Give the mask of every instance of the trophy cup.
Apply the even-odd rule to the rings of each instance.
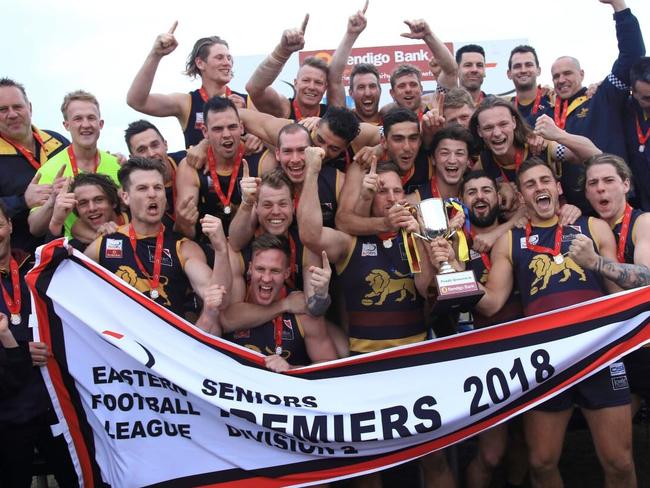
[[[437,299],[432,308],[432,312],[441,313],[453,310],[467,310],[477,303],[484,293],[479,287],[473,270],[456,272],[449,263],[445,261],[441,264],[439,273],[435,277],[435,287],[437,291]],[[452,205],[439,198],[431,198],[421,201],[416,207],[416,217],[420,227],[420,233],[414,234],[428,242],[439,237],[450,239],[455,234],[455,230],[449,228],[449,221],[446,209]]]

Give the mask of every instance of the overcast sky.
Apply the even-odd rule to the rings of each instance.
[[[174,20],[180,21],[176,33],[180,46],[161,63],[154,85],[155,92],[186,92],[199,85],[181,74],[185,60],[196,38],[217,34],[229,42],[233,57],[268,54],[278,42],[283,29],[299,26],[307,10],[311,16],[306,35],[306,50],[334,49],[344,32],[348,16],[364,3],[335,0],[321,2],[250,0],[231,1],[161,0],[111,0],[107,2],[71,0],[52,2],[41,0],[0,0],[4,23],[0,32],[0,76],[9,76],[24,84],[34,108],[34,122],[40,127],[64,132],[59,108],[65,93],[82,87],[98,96],[106,124],[98,145],[104,149],[126,152],[122,132],[129,122],[142,116],[126,106],[125,99],[129,85],[158,33],[168,30]],[[507,39],[527,39],[538,51],[543,72],[541,82],[550,84],[550,64],[560,55],[573,55],[581,61],[588,83],[606,77],[617,54],[612,8],[595,0],[509,0],[403,1],[371,0],[367,14],[368,26],[355,46],[375,46],[411,43],[398,35],[408,29],[401,21],[405,19],[424,18],[443,41],[456,43]],[[650,2],[646,0],[629,0],[628,4],[640,21],[645,40],[650,44]],[[182,146],[182,136],[176,119],[152,119],[167,137],[172,151]],[[232,87],[242,89],[248,79],[237,75],[237,60]]]

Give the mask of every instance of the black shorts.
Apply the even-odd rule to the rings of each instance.
[[[625,366],[621,360],[612,364],[595,374],[536,407],[536,411],[557,412],[573,408],[574,405],[588,409],[599,409],[630,404],[630,391]]]
[[[643,347],[622,358],[625,364],[630,386],[631,393],[636,394],[650,401],[650,348]]]

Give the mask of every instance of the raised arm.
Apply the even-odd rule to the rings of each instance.
[[[625,0],[600,0],[601,3],[610,4],[614,11],[614,16],[619,53],[617,58],[612,67],[612,74],[617,80],[629,87],[630,81],[629,73],[632,66],[639,58],[645,55],[645,48],[642,33],[637,19],[627,7]]]
[[[282,35],[280,42],[273,51],[257,68],[246,85],[246,90],[256,108],[260,111],[279,117],[288,117],[290,113],[289,99],[279,93],[271,86],[282,70],[287,61],[293,53],[301,50],[304,46],[304,34],[309,18],[307,13],[300,28],[285,30]]]
[[[186,160],[182,160],[178,168],[175,183],[177,193],[175,203],[175,212],[176,218],[174,228],[176,231],[191,239],[194,239],[196,232],[195,226],[198,219],[198,214],[199,181],[197,171],[188,164]]]
[[[300,237],[302,243],[313,252],[318,254],[325,249],[330,261],[337,263],[345,257],[352,243],[352,239],[349,235],[331,228],[324,227],[318,191],[318,180],[324,152],[321,148],[313,147],[308,147],[305,152],[305,177],[297,211],[297,218]]]
[[[345,107],[345,90],[343,85],[342,78],[352,47],[361,33],[367,27],[367,22],[365,15],[368,5],[368,0],[366,0],[364,8],[353,15],[349,17],[346,32],[343,37],[333,56],[329,66],[328,85],[327,97],[329,106],[334,106]]]
[[[260,138],[265,143],[272,146],[276,146],[279,132],[285,126],[293,122],[292,120],[278,117],[257,111],[246,109],[240,109],[238,112],[241,120],[247,132],[251,133]]]
[[[127,103],[131,108],[151,116],[175,116],[183,126],[186,122],[189,114],[189,95],[184,93],[162,94],[152,94],[151,89],[156,72],[161,59],[175,50],[178,44],[174,32],[178,24],[176,20],[168,32],[158,35],[151,50],[147,56],[142,66],[134,78],[127,94]]]
[[[490,259],[492,264],[485,287],[479,284],[484,290],[485,294],[477,304],[476,309],[483,315],[488,317],[493,315],[499,311],[506,302],[513,288],[513,267],[509,251],[510,231],[499,238],[495,244],[492,250]]]
[[[433,56],[437,61],[441,69],[441,72],[438,78],[438,82],[439,86],[450,89],[457,86],[458,66],[452,54],[442,41],[434,34],[425,20],[421,19],[406,21],[403,22],[409,27],[410,32],[401,34],[403,37],[422,40],[432,52]]]
[[[554,145],[555,153],[555,158],[559,160],[565,160],[572,163],[581,164],[590,157],[597,154],[601,154],[602,151],[596,147],[592,141],[586,137],[570,133],[557,127],[553,119],[545,114],[539,117],[536,122],[534,132],[545,139],[554,142],[563,146],[563,148]]]

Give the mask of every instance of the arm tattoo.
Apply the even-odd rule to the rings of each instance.
[[[645,286],[650,284],[650,269],[644,265],[621,263],[616,262],[610,259],[599,256],[596,266],[596,271],[604,277],[612,281],[622,288],[627,289],[635,288]]]
[[[331,298],[329,294],[323,297],[315,294],[308,298],[307,303],[307,308],[310,315],[315,316],[320,316],[324,315],[327,311],[331,303]]]

